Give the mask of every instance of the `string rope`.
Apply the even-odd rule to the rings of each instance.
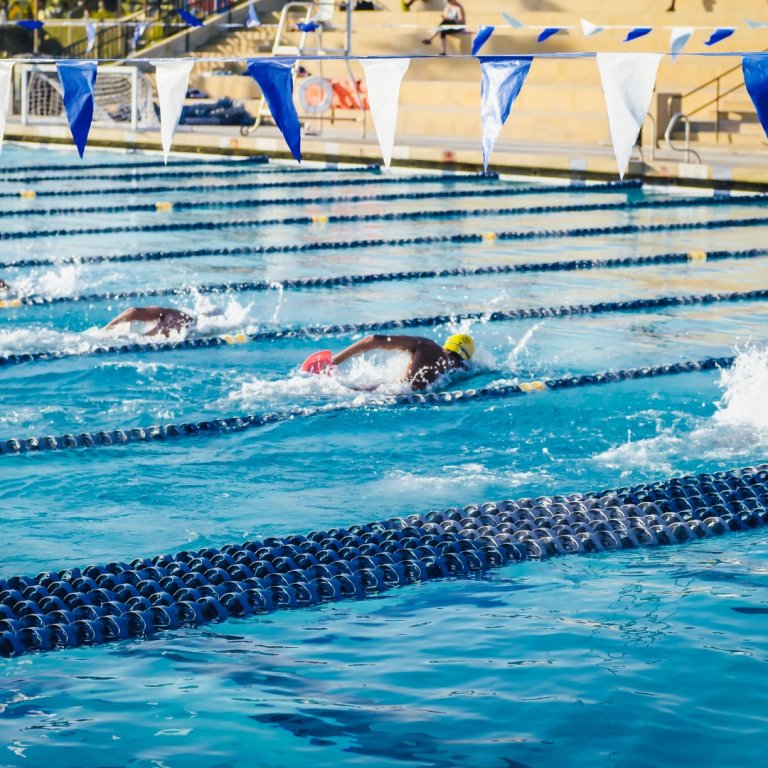
[[[395,247],[444,243],[470,244],[483,242],[488,233],[463,233],[448,235],[415,236],[406,238],[384,238],[258,246],[245,246],[149,252],[117,255],[87,256],[73,260],[81,264],[146,262],[216,256],[234,256],[313,252],[323,250],[343,250],[379,247]],[[530,241],[540,239],[564,239],[652,233],[761,227],[768,225],[768,217],[695,222],[668,222],[656,224],[635,224],[554,230],[511,231],[494,233],[494,239],[505,241]],[[21,260],[2,265],[6,267],[22,267],[39,265],[39,260]],[[58,264],[73,263],[72,259],[52,262]],[[46,260],[43,264],[52,264]]]
[[[131,638],[152,638],[157,632],[268,613],[281,608],[294,608],[378,594],[395,587],[446,577],[472,577],[494,568],[532,559],[682,543],[768,525],[768,464],[588,493],[575,493],[474,504],[340,528],[246,542],[105,564],[0,579],[0,656],[13,657],[32,652],[99,644]]]
[[[434,183],[487,182],[498,179],[498,174],[491,172],[486,173],[448,174],[426,174],[418,176],[384,176],[372,178],[338,179],[325,179],[317,185],[326,187],[339,186],[351,186],[390,185],[418,183]],[[34,195],[38,198],[47,197],[95,196],[112,195],[130,195],[139,192],[143,194],[174,193],[180,191],[178,186],[159,186],[142,187],[139,191],[134,187],[97,188],[84,190],[41,190]],[[238,191],[283,188],[298,188],[307,186],[307,181],[304,179],[295,181],[261,182],[214,185],[197,185],[193,188],[195,192],[207,192]],[[18,198],[19,192],[0,192],[0,199]]]
[[[356,406],[338,405],[290,409],[274,413],[231,416],[196,422],[107,431],[84,432],[76,436],[72,434],[21,439],[13,438],[0,442],[0,455],[39,451],[57,451],[80,448],[90,448],[152,442],[175,438],[240,432],[273,423],[300,418],[347,411]],[[368,406],[385,407],[412,405],[448,405],[493,399],[503,399],[537,391],[557,390],[629,380],[650,378],[696,371],[704,371],[731,367],[735,358],[731,356],[638,368],[497,387],[448,392],[429,392],[397,396],[367,403]]]
[[[697,260],[710,261],[759,258],[768,256],[768,249],[750,249],[746,250],[728,250],[697,253],[669,253],[657,255],[526,263],[509,265],[490,265],[473,268],[460,267],[438,270],[407,271],[289,279],[278,281],[262,281],[212,284],[190,287],[149,289],[133,291],[120,291],[56,297],[32,296],[6,301],[0,300],[0,309],[10,309],[22,306],[40,306],[70,303],[88,303],[111,300],[121,300],[165,296],[184,296],[192,293],[207,294],[227,294],[237,292],[258,292],[270,290],[290,290],[327,289],[377,283],[439,278],[466,277],[520,273],[569,271],[637,267],[690,263]]]
[[[447,220],[494,216],[508,217],[581,212],[649,210],[676,208],[711,207],[720,205],[737,206],[763,206],[768,199],[764,194],[733,198],[706,198],[698,197],[657,200],[621,201],[602,203],[585,203],[514,208],[437,210],[328,215],[324,218],[331,224],[379,221],[414,221],[432,219]],[[272,226],[309,225],[316,223],[317,217],[304,215],[270,219],[180,222],[123,226],[93,227],[74,229],[35,230],[0,233],[0,240],[14,240],[93,235],[193,231],[214,231]]]
[[[518,187],[488,187],[477,189],[455,190],[436,190],[420,192],[391,193],[376,195],[344,195],[340,196],[286,197],[254,200],[250,198],[239,200],[173,201],[172,208],[177,211],[219,209],[253,208],[267,206],[287,206],[310,205],[325,206],[338,203],[343,204],[403,200],[502,197],[508,197],[562,193],[571,194],[575,192],[606,193],[630,191],[642,188],[640,181],[598,183],[591,186],[568,187],[561,185]],[[30,208],[8,211],[0,211],[0,218],[39,216],[49,216],[141,212],[155,212],[158,205],[154,202],[145,204],[70,207],[64,208]]]
[[[503,311],[458,313],[451,315],[438,315],[405,319],[351,324],[278,329],[253,333],[149,343],[136,343],[92,348],[86,351],[66,352],[51,350],[0,356],[0,367],[35,361],[55,360],[82,356],[213,348],[248,342],[262,342],[298,338],[318,338],[373,333],[401,329],[432,327],[477,320],[484,323],[514,321],[522,319],[548,318],[639,311],[677,306],[707,305],[717,303],[764,300],[768,298],[768,288],[751,291],[714,294],[666,296],[618,301],[609,301],[590,304],[524,308]]]

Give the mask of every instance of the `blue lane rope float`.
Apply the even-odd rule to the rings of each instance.
[[[99,644],[133,638],[152,638],[157,632],[270,613],[278,609],[308,607],[349,598],[361,599],[395,587],[441,578],[466,577],[527,560],[543,560],[566,554],[580,554],[682,543],[768,526],[768,463],[752,467],[690,476],[588,493],[575,493],[474,504],[340,528],[225,545],[106,564],[40,572],[35,576],[12,576],[0,580],[0,657],[15,657],[26,653]]]
[[[221,169],[221,163],[213,163],[217,169],[211,170],[207,167],[213,164],[203,162],[193,170],[174,171],[173,168],[147,172],[138,171],[120,174],[109,174],[109,181],[140,181],[146,179],[169,178],[176,179],[193,178],[198,179],[202,177],[211,178],[259,174],[263,176],[289,175],[301,178],[308,174],[338,173],[371,173],[380,172],[380,165],[357,166],[348,168],[328,167],[304,167],[297,169],[276,166],[262,167],[266,162],[266,157],[263,163],[251,162],[237,164],[232,162],[229,167]],[[33,184],[45,182],[65,181],[69,184],[74,181],[104,181],[105,176],[103,171],[97,174],[69,174],[65,176],[34,176],[14,178],[0,178],[0,182]]]
[[[667,199],[574,204],[508,208],[403,211],[356,214],[326,214],[322,219],[329,224],[381,221],[417,221],[431,219],[445,220],[500,216],[508,217],[583,212],[624,211],[703,207],[726,205],[730,207],[763,205],[768,201],[768,197],[762,194],[734,198],[672,197]],[[204,231],[214,231],[272,226],[309,225],[317,222],[317,217],[304,215],[280,218],[239,220],[182,222],[44,230],[40,229],[14,232],[0,232],[0,240],[13,240],[111,234]]]
[[[500,185],[475,189],[443,190],[365,195],[354,195],[268,198],[256,199],[188,201],[172,201],[172,210],[179,211],[235,209],[242,208],[254,209],[258,207],[311,205],[326,206],[333,204],[344,204],[408,200],[507,197],[579,192],[600,193],[612,193],[629,192],[640,189],[642,184],[639,180],[596,184],[586,187],[568,187],[561,185],[543,185],[520,187]],[[29,208],[0,212],[0,218],[39,216],[65,216],[72,215],[153,212],[157,210],[157,202],[143,204],[130,204],[49,208]]]
[[[373,178],[333,179],[324,179],[317,182],[317,186],[329,187],[336,186],[359,186],[434,183],[490,182],[498,179],[498,174],[492,172],[482,173],[450,174],[439,173],[410,176],[377,176]],[[164,186],[130,187],[105,187],[83,190],[42,190],[35,193],[35,197],[58,197],[118,195],[172,193],[179,192],[179,186]],[[218,193],[224,191],[239,191],[284,188],[300,188],[308,186],[306,178],[302,180],[269,182],[266,181],[215,185],[196,185],[187,189],[196,193],[207,192]],[[0,198],[18,198],[19,192],[0,192]]]
[[[178,438],[204,436],[241,432],[274,423],[332,413],[346,412],[355,407],[344,404],[309,408],[295,408],[273,413],[240,415],[179,424],[155,425],[145,428],[116,429],[70,434],[8,439],[0,442],[0,456],[34,452],[55,452],[72,449],[117,446],[130,444],[172,441]],[[735,360],[735,356],[728,356],[562,378],[524,382],[519,384],[460,391],[414,393],[369,401],[366,405],[372,407],[430,406],[462,404],[484,400],[498,400],[538,392],[551,391],[702,371],[718,370],[730,367]]]
[[[645,225],[637,224],[556,230],[511,231],[495,233],[471,233],[447,235],[416,236],[405,238],[360,239],[345,241],[315,241],[306,243],[259,246],[246,246],[149,252],[114,255],[88,256],[72,260],[46,261],[42,263],[49,265],[77,262],[83,264],[150,262],[216,256],[241,256],[357,249],[380,247],[397,247],[446,243],[468,244],[485,242],[491,234],[493,240],[519,242],[543,239],[564,239],[667,232],[732,229],[768,226],[768,217],[740,219],[726,219],[714,221],[649,224]],[[17,267],[40,266],[39,260],[20,260],[2,265],[7,268]]]
[[[750,259],[768,256],[768,249],[748,249],[742,250],[702,252],[697,251],[600,259],[586,259],[506,265],[491,265],[473,268],[462,267],[438,270],[426,270],[346,275],[331,277],[303,278],[269,281],[226,283],[188,287],[125,291],[54,297],[32,296],[0,301],[0,309],[10,309],[25,306],[43,306],[70,303],[86,303],[165,296],[185,296],[192,293],[207,294],[228,294],[238,292],[258,292],[270,290],[292,290],[327,289],[377,283],[426,279],[540,272],[553,272],[654,266],[698,262],[711,262],[735,259]]]
[[[142,344],[136,343],[99,347],[81,352],[62,352],[49,350],[0,356],[0,367],[36,361],[46,361],[91,355],[106,355],[224,347],[228,345],[296,338],[318,338],[373,333],[398,329],[433,327],[466,321],[501,322],[530,319],[564,317],[639,311],[679,306],[704,305],[729,302],[760,301],[768,299],[768,289],[758,289],[752,291],[694,295],[666,296],[589,304],[526,308],[488,312],[472,312],[353,324],[316,326],[278,329],[253,333],[208,337]]]
[[[37,165],[27,166],[7,167],[0,169],[0,182],[8,180],[13,181],[18,181],[18,179],[11,179],[7,177],[22,173],[27,173],[60,171],[69,173],[87,170],[95,170],[110,171],[116,169],[138,169],[155,168],[196,167],[208,165],[229,165],[236,166],[249,163],[260,164],[268,164],[269,158],[265,155],[255,155],[234,160],[197,158],[189,159],[172,158],[166,163],[162,160],[154,160],[146,161],[136,160],[114,163],[89,163],[47,165],[43,167]],[[68,180],[70,176],[62,177],[62,180]]]

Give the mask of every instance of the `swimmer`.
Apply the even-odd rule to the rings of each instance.
[[[408,382],[414,390],[422,390],[446,372],[466,367],[466,363],[474,354],[475,346],[471,337],[466,334],[454,334],[447,339],[442,347],[433,340],[422,337],[399,335],[370,335],[346,348],[332,358],[331,365],[338,365],[349,359],[374,350],[392,350],[406,352],[411,356],[403,380]]]
[[[16,296],[16,291],[4,280],[0,277],[0,299],[4,299],[13,298]]]
[[[155,323],[154,327],[145,332],[146,336],[162,335],[168,337],[171,332],[179,332],[188,330],[195,326],[196,318],[186,313],[176,309],[156,306],[132,307],[124,311],[105,326],[103,330],[109,330],[121,324],[136,322]]]

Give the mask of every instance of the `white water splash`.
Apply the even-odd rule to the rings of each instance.
[[[276,325],[278,324],[285,293],[283,284],[279,282],[274,282],[269,285],[277,291],[277,298],[271,322]]]
[[[721,371],[719,383],[724,392],[717,406],[717,411],[713,418],[718,425],[739,428],[744,428],[746,432],[758,435],[761,440],[768,439],[768,407],[765,402],[768,391],[768,348],[759,348],[753,347],[739,353],[732,368]]]
[[[419,474],[415,472],[396,469],[390,472],[376,484],[379,492],[410,495],[415,493],[434,494],[443,496],[460,490],[462,494],[475,488],[483,491],[489,485],[502,485],[506,488],[513,489],[527,484],[551,479],[546,472],[536,471],[493,470],[478,462],[471,462],[464,464],[446,465],[441,468],[440,474]]]
[[[637,469],[670,474],[679,463],[692,460],[714,460],[726,462],[743,459],[752,460],[756,453],[768,451],[768,410],[765,406],[765,397],[768,390],[768,349],[752,347],[738,353],[733,367],[721,371],[718,383],[723,393],[712,416],[703,420],[686,414],[675,414],[676,420],[673,425],[664,427],[657,423],[657,436],[634,441],[629,438],[627,442],[594,456],[595,461],[610,468],[622,470],[622,475],[628,475]]]

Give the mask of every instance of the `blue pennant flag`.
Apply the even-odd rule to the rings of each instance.
[[[562,28],[556,27],[548,27],[543,29],[537,38],[537,42],[541,43],[560,32]]]
[[[63,91],[63,101],[73,138],[81,159],[83,156],[84,150],[91,125],[94,109],[94,88],[97,71],[96,62],[73,61],[71,62],[58,62],[56,66]]]
[[[253,0],[249,0],[248,9],[248,15],[246,23],[246,27],[251,28],[257,27],[261,25],[261,22],[256,11],[255,6]]]
[[[638,27],[630,30],[622,42],[626,43],[645,36],[652,32],[652,28],[646,27]]]
[[[303,32],[308,33],[315,31],[320,27],[320,23],[313,21],[303,23],[299,23],[296,25],[298,30]]]
[[[483,46],[492,35],[495,29],[495,26],[480,26],[478,31],[472,42],[471,55],[476,56]]]
[[[181,18],[187,23],[191,26],[198,27],[204,26],[204,22],[190,12],[184,9],[176,9],[176,11]]]
[[[768,137],[768,58],[760,55],[743,56],[742,63],[742,69],[746,88],[755,107],[757,114],[765,133]]]
[[[296,160],[300,162],[301,158],[300,142],[301,138],[299,119],[293,101],[293,81],[292,70],[295,60],[291,58],[247,59],[247,72],[257,82],[268,105],[273,119],[283,135],[290,150]]]
[[[712,46],[729,37],[734,34],[735,30],[734,28],[719,28],[714,31],[710,37],[705,43],[706,46]]]
[[[481,113],[483,132],[483,163],[486,170],[494,146],[502,127],[509,115],[511,108],[519,93],[531,67],[532,57],[479,57],[482,75],[481,84]]]
[[[16,25],[31,31],[37,30],[41,29],[44,25],[42,21],[36,20],[21,20],[16,22]]]

